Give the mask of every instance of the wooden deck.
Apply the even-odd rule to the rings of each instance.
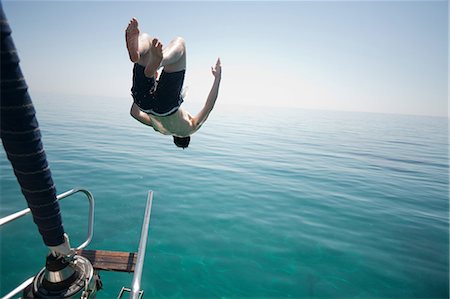
[[[137,253],[127,252],[110,251],[100,250],[77,250],[77,254],[82,256],[88,259],[91,263],[94,269],[99,270],[113,271],[124,272],[134,272],[137,257]]]

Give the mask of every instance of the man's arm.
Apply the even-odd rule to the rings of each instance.
[[[134,103],[133,104],[130,111],[130,115],[137,120],[143,124],[150,126],[152,126],[152,122],[148,114],[140,110],[138,106]]]
[[[217,99],[221,78],[221,63],[219,58],[216,63],[215,67],[212,67],[211,70],[214,77],[215,77],[214,82],[204,107],[192,120],[192,124],[195,131],[205,122],[213,108]]]

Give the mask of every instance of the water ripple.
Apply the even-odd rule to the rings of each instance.
[[[61,192],[76,186],[86,187],[94,193],[96,200],[96,228],[92,248],[119,250],[136,250],[147,190],[155,191],[148,253],[144,270],[143,287],[152,298],[248,297],[263,298],[361,297],[448,297],[448,146],[447,119],[372,114],[276,109],[268,111],[256,108],[252,114],[234,111],[232,115],[217,108],[200,132],[193,136],[189,149],[182,151],[174,147],[170,138],[158,135],[129,118],[129,102],[109,99],[93,98],[90,106],[78,105],[77,98],[36,100],[45,146],[57,187]],[[45,251],[35,231],[29,230],[30,220],[2,229],[2,273],[17,261],[14,249],[25,241]],[[2,215],[25,207],[10,168],[2,151],[1,174]],[[66,201],[62,206],[65,226],[75,244],[85,237],[85,202]],[[98,294],[98,298],[115,297],[120,286],[129,284],[130,277],[106,272],[102,277],[107,288]],[[3,286],[21,282],[24,276],[14,270],[0,278]],[[20,264],[22,270],[30,274],[39,267],[36,263]],[[25,250],[21,256],[32,257],[34,252]]]

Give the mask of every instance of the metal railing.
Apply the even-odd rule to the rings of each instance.
[[[149,190],[148,194],[142,227],[140,241],[137,255],[137,259],[135,267],[133,279],[131,284],[131,288],[122,287],[116,299],[121,299],[126,292],[130,293],[129,299],[142,299],[144,291],[140,290],[140,286],[145,255],[148,236],[148,231],[150,220],[152,204],[153,196],[153,191]]]
[[[33,276],[29,278],[22,283],[13,290],[3,297],[1,298],[4,299],[10,299],[14,297],[16,295],[21,292],[33,282],[34,278],[34,276]]]
[[[140,289],[143,267],[147,243],[153,196],[153,191],[149,191],[148,194],[142,227],[136,263],[131,288],[122,288],[119,294],[118,298],[122,298],[122,295],[126,292],[130,293],[130,299],[139,299],[143,297],[143,290]],[[78,192],[84,193],[88,198],[90,203],[88,231],[88,236],[85,242],[76,248],[79,249],[83,249],[91,242],[93,234],[94,206],[94,199],[92,194],[88,190],[82,189],[73,189],[57,196],[58,201],[59,200],[72,195]],[[9,223],[30,213],[30,209],[25,209],[0,219],[0,226]],[[12,291],[1,299],[9,299],[14,297],[14,296],[22,291],[33,281],[34,277],[30,277]]]
[[[57,200],[61,200],[74,194],[80,192],[84,193],[87,197],[89,201],[89,213],[88,232],[86,241],[80,245],[75,249],[82,249],[86,247],[91,241],[93,236],[94,214],[94,198],[91,192],[85,189],[75,188],[61,194],[57,196]],[[28,208],[4,217],[0,219],[0,227],[6,224],[16,220],[30,213],[32,211]],[[25,281],[13,290],[6,295],[1,298],[6,299],[12,298],[16,295],[22,291],[33,281],[34,277],[30,277]]]
[[[74,194],[80,192],[84,193],[87,197],[89,201],[89,207],[88,232],[86,241],[80,245],[75,249],[82,249],[86,247],[91,241],[93,236],[94,214],[94,198],[91,192],[85,189],[79,188],[75,188],[58,195],[57,196],[57,200],[61,200]],[[0,227],[4,225],[20,218],[30,213],[32,211],[28,208],[12,214],[4,217],[0,219]]]
[[[148,231],[150,219],[151,211],[153,196],[153,191],[149,191],[144,215],[144,218],[141,231],[141,235],[137,257],[137,260],[134,273],[130,295],[130,299],[135,299],[139,298],[140,286],[145,255],[148,236]]]

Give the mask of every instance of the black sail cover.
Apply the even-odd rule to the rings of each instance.
[[[1,95],[0,99],[1,107],[0,123],[1,137],[4,148],[33,216],[34,220],[46,246],[57,246],[64,242],[64,232],[59,204],[56,198],[56,190],[41,139],[41,134],[36,116],[34,107],[28,92],[28,88],[19,65],[19,58],[11,35],[11,31],[0,1],[1,19],[1,87]]]

